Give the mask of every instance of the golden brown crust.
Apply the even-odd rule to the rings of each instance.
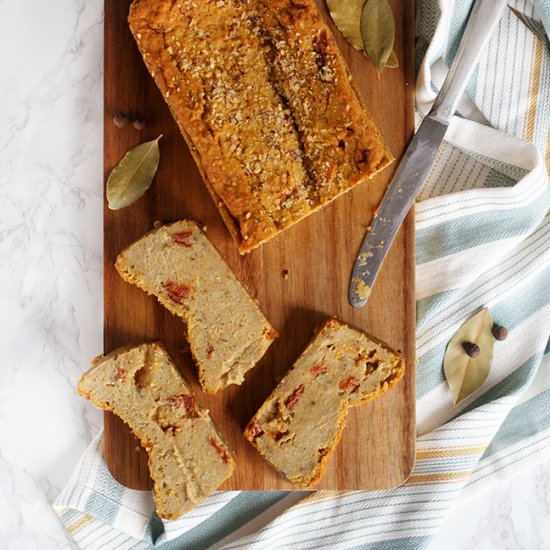
[[[132,5],[129,18],[130,27],[145,61],[189,146],[205,182],[241,252],[247,252],[323,206],[390,163],[392,158],[350,81],[349,73],[330,31],[322,19],[314,0],[251,0],[247,2],[194,0],[136,0]]]

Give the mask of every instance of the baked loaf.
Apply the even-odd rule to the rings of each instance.
[[[351,82],[351,77],[329,29],[323,20],[314,0],[135,0],[130,9],[129,24],[145,63],[160,90],[192,152],[207,186],[242,253],[249,251],[390,164],[392,157]]]
[[[197,404],[189,386],[182,377],[162,345],[153,343],[130,348],[122,348],[95,360],[91,369],[78,382],[78,392],[96,406],[113,412],[129,425],[147,451],[150,474],[154,482],[154,496],[159,517],[170,519],[175,519],[194,507],[211,494],[231,475],[235,467],[236,460],[206,410]]]
[[[122,278],[156,297],[162,305],[185,322],[189,346],[198,368],[199,380],[204,392],[215,393],[231,384],[241,384],[247,371],[254,367],[278,334],[271,326],[260,310],[256,302],[252,300],[205,235],[193,221],[183,220],[151,231],[120,253],[115,265]]]
[[[404,375],[404,364],[402,358],[382,344],[371,339],[361,332],[335,319],[329,319],[321,328],[291,369],[277,386],[246,427],[244,435],[271,465],[296,485],[306,487],[318,482],[327,464],[328,458],[340,440],[345,423],[348,407],[369,401],[389,389]]]

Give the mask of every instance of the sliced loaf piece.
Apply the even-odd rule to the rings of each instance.
[[[241,384],[247,371],[254,367],[278,334],[271,326],[259,308],[230,270],[214,247],[194,221],[184,220],[153,230],[123,251],[117,258],[116,267],[122,278],[156,297],[161,304],[184,321],[187,328],[187,338],[198,369],[200,384],[205,392],[216,393],[231,384]]]
[[[206,410],[197,404],[189,386],[180,374],[162,345],[158,343],[150,343],[131,348],[121,348],[95,360],[91,369],[78,382],[78,392],[98,407],[113,412],[129,425],[149,454],[149,470],[154,483],[154,496],[159,517],[170,519],[175,519],[193,508],[216,490],[233,472],[237,461]]]
[[[319,482],[329,457],[341,438],[348,407],[369,401],[389,389],[404,375],[404,363],[401,357],[381,343],[370,338],[362,332],[334,319],[329,319],[321,328],[291,369],[280,382],[246,427],[244,435],[271,465],[296,485],[306,487]]]

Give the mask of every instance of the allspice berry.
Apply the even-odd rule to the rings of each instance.
[[[463,342],[462,346],[465,352],[469,357],[473,358],[477,357],[480,353],[480,349],[478,345],[474,343],[470,342]]]
[[[122,113],[117,113],[113,118],[113,123],[119,128],[123,128],[127,126],[130,122],[129,118],[126,114]]]
[[[494,337],[497,341],[501,341],[505,340],[508,336],[508,331],[505,327],[494,324],[492,328],[492,333]]]
[[[142,130],[146,125],[146,120],[143,118],[139,116],[137,116],[133,121],[133,126],[138,130]]]

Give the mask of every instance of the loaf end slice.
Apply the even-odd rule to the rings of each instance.
[[[242,254],[248,252],[329,203],[361,182],[371,177],[392,162],[393,158],[355,88],[340,51],[314,0],[220,0],[215,3],[190,0],[134,0],[129,13],[129,26],[144,61],[189,146],[208,189]]]
[[[327,465],[330,456],[340,440],[345,423],[348,407],[371,400],[392,387],[404,375],[404,362],[400,355],[358,330],[334,319],[329,319],[318,331],[305,350],[248,424],[244,433],[245,437],[272,466],[297,486],[310,487],[319,481]]]
[[[190,348],[198,369],[199,381],[203,390],[209,393],[216,393],[231,384],[241,384],[247,371],[256,365],[278,334],[263,315],[258,305],[248,294],[202,231],[194,221],[183,220],[153,230],[121,252],[116,261],[116,268],[124,280],[155,296],[161,304],[184,321]]]
[[[111,411],[128,424],[148,453],[149,470],[154,483],[154,498],[159,516],[168,519],[175,519],[193,508],[210,495],[231,475],[235,467],[236,459],[210,417],[207,410],[198,405],[189,386],[180,374],[162,345],[158,343],[148,343],[136,347],[121,348],[95,360],[91,369],[82,376],[77,387],[79,394],[88,399],[97,407]]]

